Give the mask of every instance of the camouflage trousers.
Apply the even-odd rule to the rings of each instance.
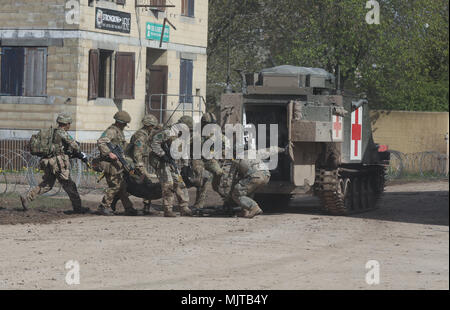
[[[70,163],[68,155],[60,155],[55,157],[40,160],[40,167],[44,172],[41,183],[28,192],[26,198],[28,201],[32,201],[39,195],[49,192],[54,186],[57,179],[63,188],[68,195],[74,210],[81,208],[81,200],[75,183],[70,176]]]
[[[203,208],[206,201],[207,193],[207,186],[211,183],[212,179],[212,175],[205,168],[205,166],[202,160],[192,160],[192,168],[194,177],[193,180],[194,187],[196,188],[196,198],[194,208]]]
[[[111,208],[112,205],[115,199],[116,198],[120,199],[122,203],[125,210],[128,210],[133,208],[132,202],[130,201],[129,196],[126,189],[127,186],[122,174],[123,173],[109,174],[105,173],[105,177],[108,187],[105,192],[105,194],[102,200],[101,205],[105,208]]]
[[[231,196],[232,200],[240,207],[244,209],[250,209],[255,206],[258,206],[257,202],[252,199],[254,192],[260,187],[268,183],[270,178],[270,174],[266,172],[262,171],[258,171],[245,178],[241,179],[234,187],[232,191]]]
[[[174,200],[174,196],[176,196],[179,203],[179,208],[184,208],[188,207],[189,203],[189,196],[187,188],[181,176],[174,171],[167,163],[161,162],[157,168],[156,171],[159,181],[161,185],[162,193],[162,200],[164,211],[172,211]]]

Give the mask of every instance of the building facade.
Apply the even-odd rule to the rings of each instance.
[[[173,109],[196,115],[204,108],[204,99],[206,95],[206,85],[208,14],[208,0],[203,0],[2,0],[0,12],[0,139],[28,139],[35,130],[53,125],[57,115],[62,112],[70,113],[74,120],[71,129],[78,140],[86,142],[95,141],[106,127],[113,122],[112,116],[120,109],[130,113],[133,120],[127,129],[129,134],[141,127],[140,121],[145,113],[153,113],[165,122]],[[174,121],[184,112],[177,112],[169,121]]]

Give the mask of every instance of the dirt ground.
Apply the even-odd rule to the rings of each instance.
[[[286,289],[449,289],[449,181],[420,183],[395,184],[388,186],[378,210],[349,217],[337,217],[320,214],[318,200],[311,197],[297,197],[287,206],[268,212],[251,220],[239,218],[189,218],[185,217],[165,218],[160,215],[131,217],[74,216],[62,212],[71,208],[68,199],[42,198],[33,203],[33,208],[25,213],[20,210],[18,197],[0,198],[0,289]],[[70,286],[65,281],[68,270],[65,264],[71,260],[78,261],[80,268],[80,284]],[[372,286],[366,283],[366,263],[370,260],[378,260],[380,283]],[[94,209],[100,199],[100,195],[87,195],[83,197],[86,206]],[[210,194],[208,205],[218,205],[218,195]],[[136,208],[142,208],[141,200],[135,199]]]

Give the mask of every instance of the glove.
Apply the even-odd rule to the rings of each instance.
[[[80,152],[81,158],[80,158],[83,162],[87,164],[88,163],[88,159],[87,155],[83,152]]]

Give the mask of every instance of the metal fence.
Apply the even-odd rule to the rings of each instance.
[[[23,192],[37,185],[41,180],[43,173],[39,165],[40,158],[32,155],[29,151],[28,146],[28,140],[0,140],[0,195],[17,192]],[[72,177],[78,187],[80,194],[86,194],[90,192],[104,187],[103,180],[101,183],[97,182],[99,174],[90,169],[78,159],[71,159],[71,171]],[[87,155],[89,159],[91,159],[98,156],[98,151],[95,144],[91,143],[82,143],[81,148]],[[60,193],[64,193],[59,183],[56,183],[54,188],[44,195],[51,196],[56,195]]]
[[[194,116],[202,116],[206,109],[206,102],[203,96],[197,95],[190,95],[168,94],[152,94],[149,98],[146,108],[146,112],[155,115],[158,119],[160,123],[165,123],[171,118],[174,113],[179,113],[183,115],[189,115],[194,118]],[[168,108],[170,106],[173,108]]]
[[[393,179],[400,178],[406,175],[431,176],[448,176],[448,155],[433,151],[405,154],[401,152],[393,150],[390,150],[390,164],[387,175],[389,179]]]
[[[41,180],[43,173],[40,169],[39,164],[40,158],[35,156],[31,155],[28,149],[28,140],[0,140],[0,195],[16,192],[23,192],[37,185]],[[447,155],[432,151],[409,154],[404,154],[398,151],[390,150],[391,158],[387,174],[389,179],[396,179],[410,174],[427,177],[430,176],[448,176],[447,161],[449,160]],[[100,174],[90,169],[78,159],[71,159],[71,169],[72,177],[82,195],[105,188],[105,181],[98,182]],[[82,143],[81,148],[87,155],[90,160],[98,156],[98,151],[95,143]],[[62,193],[61,186],[57,183],[51,192],[44,194],[50,196]]]

